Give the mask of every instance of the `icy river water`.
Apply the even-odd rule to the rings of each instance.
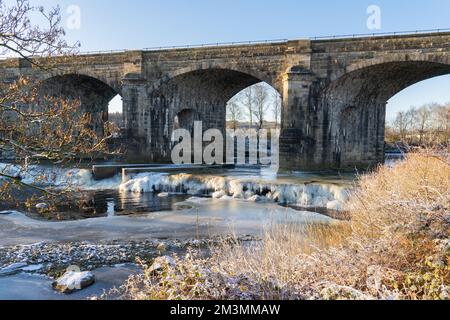
[[[143,173],[124,178],[120,176],[96,182],[88,169],[55,169],[48,167],[36,167],[24,173],[18,168],[3,164],[0,169],[21,175],[24,182],[31,183],[38,181],[59,188],[74,188],[89,206],[89,214],[78,215],[70,205],[60,207],[62,216],[67,215],[62,221],[48,220],[19,208],[11,209],[0,203],[0,248],[18,248],[39,243],[55,243],[82,242],[97,243],[107,241],[144,241],[150,239],[170,240],[179,239],[203,239],[229,235],[261,236],[268,226],[292,224],[304,225],[334,223],[327,213],[341,212],[355,179],[355,173],[325,172],[321,173],[297,172],[278,174],[264,169],[246,168],[183,173]],[[102,266],[93,271],[97,279],[95,286],[68,296],[57,293],[50,288],[52,280],[42,275],[25,271],[9,276],[0,276],[0,299],[82,299],[123,283],[127,276],[138,271],[136,266],[128,264]]]

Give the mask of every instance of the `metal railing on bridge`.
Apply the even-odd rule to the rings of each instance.
[[[443,29],[413,30],[408,31],[390,32],[371,33],[353,34],[334,35],[324,36],[317,36],[308,38],[311,40],[322,40],[343,39],[347,39],[373,37],[397,36],[408,35],[415,35],[426,34],[441,33],[450,32],[450,28],[445,28]]]
[[[134,51],[158,51],[169,50],[184,49],[207,48],[227,46],[248,45],[279,43],[284,43],[290,40],[288,39],[274,39],[270,40],[243,41],[233,42],[224,42],[208,43],[192,45],[159,46],[145,48],[143,49],[130,49],[112,50],[92,51],[80,52],[79,55],[86,55],[107,54],[122,53]],[[302,39],[317,40],[350,39],[356,38],[392,36],[413,35],[441,33],[450,32],[450,28],[442,28],[438,29],[416,30],[393,32],[367,33],[355,34],[330,35],[326,36],[316,36],[308,38],[304,38]],[[1,56],[0,60],[3,60],[11,58],[18,58],[16,57],[7,57]]]
[[[144,48],[145,49],[129,50],[125,49],[121,50],[99,51],[94,51],[82,52],[79,54],[87,55],[92,54],[121,53],[131,51],[159,51],[168,50],[185,49],[206,48],[226,46],[251,45],[278,43],[284,43],[289,41],[289,39],[272,39],[268,40],[245,41],[229,42],[223,42],[209,43],[190,45],[159,46]],[[394,32],[374,33],[351,34],[343,35],[320,36],[310,37],[309,40],[317,40],[336,39],[353,38],[376,37],[403,35],[415,35],[431,33],[450,32],[450,28],[439,28],[441,29],[436,29],[405,31]]]

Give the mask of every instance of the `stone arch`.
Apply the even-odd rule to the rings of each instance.
[[[257,78],[255,75],[230,69],[219,68],[212,64],[198,64],[193,66],[172,72],[170,77],[165,77],[149,88],[148,95],[149,107],[142,111],[142,122],[145,127],[139,131],[145,133],[149,150],[158,150],[164,157],[151,159],[155,161],[170,162],[170,149],[175,117],[184,110],[192,110],[202,122],[203,131],[210,129],[219,129],[225,136],[227,103],[234,96],[245,88],[264,81],[269,77]],[[163,145],[165,150],[160,150]]]
[[[195,72],[200,71],[217,70],[232,71],[238,73],[245,74],[255,79],[260,80],[257,82],[266,82],[280,92],[281,95],[282,90],[281,85],[277,83],[276,79],[271,76],[265,72],[259,70],[248,66],[244,66],[237,64],[229,64],[209,62],[205,62],[197,64],[191,65],[187,67],[181,68],[174,71],[170,72],[154,83],[152,84],[151,89],[156,89],[166,83],[178,77]]]
[[[375,59],[350,65],[347,69],[347,72],[328,84],[323,92],[323,98],[336,102],[335,105],[345,104],[352,105],[358,104],[362,100],[380,103],[384,103],[400,91],[420,81],[450,73],[450,62],[448,57],[439,56],[431,59],[407,58],[400,60],[390,57],[391,58]]]
[[[49,96],[60,97],[66,99],[75,99],[80,101],[80,110],[84,113],[88,113],[92,115],[92,126],[99,136],[103,135],[103,125],[108,119],[108,105],[112,98],[121,93],[113,88],[108,84],[96,78],[82,74],[76,73],[49,75],[39,84],[39,94],[43,96]]]
[[[443,55],[411,54],[395,54],[382,58],[363,61],[350,65],[346,68],[347,72],[328,84],[323,91],[320,97],[320,103],[327,112],[327,122],[324,126],[324,130],[331,145],[332,155],[330,160],[337,164],[344,163],[348,166],[356,165],[365,166],[384,161],[385,122],[387,101],[393,96],[404,89],[420,81],[450,73],[450,63],[449,58]]]
[[[386,64],[387,63],[415,62],[424,62],[437,63],[445,65],[450,65],[450,57],[447,53],[435,54],[430,54],[418,52],[413,53],[393,53],[379,57],[374,58],[370,59],[365,59],[352,63],[348,65],[344,68],[340,69],[333,73],[331,77],[331,81],[335,81],[349,73],[368,68],[373,66]]]
[[[118,94],[122,95],[122,80],[119,75],[112,77],[108,77],[108,75],[88,70],[62,70],[59,72],[47,74],[43,75],[40,80],[44,82],[56,77],[78,77],[81,79],[85,78],[89,78],[100,83],[102,83],[112,89]]]

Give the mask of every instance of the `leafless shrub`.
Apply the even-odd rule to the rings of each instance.
[[[6,153],[15,158],[15,170],[0,170],[0,199],[5,200],[16,198],[12,192],[19,192],[25,189],[38,191],[29,197],[30,206],[36,196],[38,201],[58,198],[55,191],[38,185],[47,177],[36,172],[35,183],[31,185],[23,182],[21,177],[29,171],[31,167],[45,160],[56,166],[61,166],[70,161],[82,159],[90,159],[108,152],[107,141],[118,129],[111,124],[106,122],[103,136],[98,136],[91,126],[91,115],[82,111],[79,101],[60,97],[44,96],[39,92],[41,82],[23,77],[11,82],[0,83],[0,153]],[[54,62],[59,62],[76,53],[78,44],[69,45],[64,39],[65,34],[61,24],[60,8],[56,7],[46,11],[43,7],[34,6],[27,0],[16,0],[8,4],[0,0],[0,57],[24,59],[34,67],[44,69],[48,72],[53,72],[55,67]]]

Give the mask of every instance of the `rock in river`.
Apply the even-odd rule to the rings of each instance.
[[[92,285],[95,281],[94,275],[90,272],[67,271],[64,275],[57,279],[53,284],[54,289],[66,294],[81,290]]]

